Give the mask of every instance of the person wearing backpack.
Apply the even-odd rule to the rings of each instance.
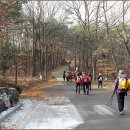
[[[117,95],[118,107],[120,114],[121,115],[123,115],[124,105],[125,94],[126,96],[127,94],[128,86],[127,81],[127,77],[123,70],[119,70],[119,72],[118,76],[115,81],[114,87],[114,91],[115,91]]]
[[[69,79],[72,84],[73,75],[72,72],[69,72]]]
[[[82,81],[79,73],[75,80],[76,84],[76,93],[77,95],[77,90],[80,96],[80,86]]]
[[[87,74],[84,72],[83,71],[82,78],[82,84],[83,86],[84,94],[86,94],[86,89],[87,91],[87,96],[89,93],[89,86],[88,82],[89,84],[89,79]]]
[[[99,72],[99,75],[97,79],[98,79],[98,88],[101,88],[99,87],[103,88],[103,77]]]

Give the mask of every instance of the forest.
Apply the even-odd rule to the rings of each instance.
[[[17,84],[17,79],[20,77],[38,77],[40,76],[43,80],[47,80],[51,75],[51,71],[59,67],[64,65],[69,64],[73,61],[75,65],[80,67],[80,69],[92,73],[94,80],[96,77],[99,72],[111,79],[113,74],[114,75],[118,73],[119,69],[125,70],[129,76],[130,72],[129,70],[130,66],[130,17],[129,13],[130,9],[130,2],[128,1],[61,1],[45,1],[39,0],[35,1],[27,0],[0,0],[0,70],[1,76],[9,76],[14,77],[15,84]]]

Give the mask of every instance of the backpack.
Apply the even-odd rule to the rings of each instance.
[[[129,97],[130,95],[130,79],[128,79],[127,82],[128,92]]]
[[[88,76],[84,76],[83,79],[83,83],[85,83],[89,82]]]
[[[119,81],[118,88],[121,89],[127,89],[127,79],[123,77],[119,77]]]
[[[99,81],[102,81],[103,79],[103,77],[99,77]]]
[[[69,73],[66,73],[66,77],[69,77]]]
[[[89,76],[88,77],[89,82],[91,82],[92,78],[93,77]]]
[[[76,83],[81,83],[81,79],[82,78],[78,77],[77,76]]]

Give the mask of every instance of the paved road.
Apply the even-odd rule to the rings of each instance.
[[[23,102],[23,107],[18,111],[1,124],[9,128],[24,129],[26,128],[31,129],[31,128],[38,129],[61,128],[73,128],[98,129],[108,129],[112,128],[119,129],[130,128],[130,105],[129,98],[128,96],[126,100],[125,115],[121,116],[119,114],[117,110],[116,96],[114,99],[113,104],[111,107],[106,105],[109,99],[111,92],[106,88],[99,90],[97,88],[93,88],[93,89],[90,93],[90,95],[85,95],[81,93],[81,95],[76,95],[75,92],[75,88],[73,83],[69,83],[69,84],[63,82],[62,85],[60,85],[56,87],[50,88],[50,87],[45,89],[44,92],[46,92],[51,96],[49,97],[48,97],[43,100],[32,100],[28,99],[20,101]]]
[[[121,116],[118,112],[117,107],[116,97],[114,97],[113,104],[112,106],[108,106],[106,105],[109,99],[112,92],[113,91],[107,88],[101,89],[97,89],[95,85],[90,92],[90,95],[84,95],[82,92],[81,95],[76,95],[75,92],[75,87],[74,83],[68,83],[61,81],[61,78],[59,77],[60,82],[59,86],[53,87],[54,88],[49,87],[44,89],[43,91],[51,95],[43,100],[29,99],[22,100],[20,101],[24,104],[23,105],[20,110],[19,110],[2,123],[1,125],[7,127],[7,128],[24,129],[49,129],[53,128],[62,129],[72,128],[79,129],[129,129],[130,127],[130,97],[126,97],[125,106],[125,115]]]
[[[108,89],[106,88],[98,90],[95,85],[92,91],[90,91],[90,95],[86,95],[82,94],[80,95],[76,95],[75,92],[74,84],[68,84],[64,83],[64,86],[54,88],[50,90],[50,88],[46,89],[46,91],[51,93],[53,92],[58,93],[62,93],[64,97],[65,97],[74,105],[66,105],[66,107],[70,107],[66,110],[68,110],[68,113],[72,114],[71,108],[73,111],[72,107],[74,106],[80,118],[79,123],[79,125],[75,127],[75,128],[96,129],[117,129],[130,128],[130,101],[129,103],[130,97],[126,97],[125,106],[125,115],[121,116],[118,111],[116,97],[114,97],[112,106],[108,106],[106,105],[112,92]],[[75,118],[74,114],[73,117],[74,118]]]

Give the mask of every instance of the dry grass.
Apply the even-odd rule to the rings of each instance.
[[[48,94],[44,92],[44,89],[43,88],[47,87],[51,87],[49,86],[53,87],[57,85],[58,83],[58,81],[50,80],[47,82],[40,82],[38,83],[32,82],[35,83],[35,87],[31,87],[30,89],[26,90],[25,88],[20,96],[23,98],[35,98],[40,99],[48,96]]]
[[[52,87],[57,85],[58,83],[59,82],[55,79],[51,79],[47,81],[39,80],[41,79],[28,77],[27,78],[19,77],[18,80],[18,86],[20,86],[22,90],[22,93],[20,95],[21,98],[43,98],[47,96],[46,92],[45,94],[43,88],[50,86],[52,86]],[[14,83],[14,78],[12,77],[0,77],[0,84],[7,83],[15,84]]]

